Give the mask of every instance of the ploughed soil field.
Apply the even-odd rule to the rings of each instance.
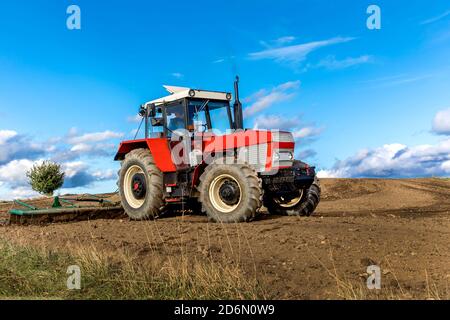
[[[0,228],[0,239],[23,245],[43,246],[53,250],[64,250],[77,246],[94,247],[102,251],[113,252],[126,251],[138,255],[142,260],[151,259],[156,254],[164,259],[175,259],[189,257],[198,260],[209,259],[221,264],[240,265],[247,278],[255,278],[262,289],[264,298],[287,299],[415,299],[450,299],[450,179],[417,179],[395,180],[369,179],[321,179],[322,199],[314,217],[295,217],[273,216],[263,212],[257,220],[250,223],[225,225],[209,223],[206,217],[198,214],[168,214],[151,221],[131,221],[123,216],[44,225],[13,225],[3,224]],[[366,284],[368,265],[378,265],[381,269],[381,290],[368,290]],[[2,202],[0,206],[0,219],[7,220],[7,211],[13,207],[12,202]],[[47,200],[34,200],[28,202],[42,207]]]

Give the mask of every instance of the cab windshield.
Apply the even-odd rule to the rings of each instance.
[[[231,128],[232,130],[231,120],[229,116],[229,103],[225,101],[192,100],[190,100],[188,106],[189,113],[188,122],[188,130],[196,132],[210,132],[214,130],[214,133],[218,135],[225,135]]]

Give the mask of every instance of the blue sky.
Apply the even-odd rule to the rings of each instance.
[[[450,175],[450,111],[450,4],[445,0],[427,1],[269,1],[173,1],[169,3],[132,0],[126,1],[2,1],[0,5],[0,152],[0,198],[30,195],[23,173],[34,161],[49,158],[62,162],[70,176],[63,191],[88,192],[114,191],[117,166],[111,158],[120,139],[130,138],[137,125],[132,119],[140,103],[165,95],[163,84],[231,91],[235,73],[240,75],[247,127],[280,127],[296,132],[298,155],[319,168],[324,176],[408,177],[413,176]],[[81,30],[68,30],[66,8],[73,3],[81,8]],[[373,3],[381,8],[381,30],[369,30],[366,25],[367,9]]]

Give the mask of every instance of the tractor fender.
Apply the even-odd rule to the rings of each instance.
[[[141,148],[145,148],[149,149],[152,155],[157,166],[161,172],[176,172],[176,167],[172,159],[171,152],[168,144],[168,140],[164,138],[149,138],[151,139],[146,139],[126,141],[122,142],[119,147],[118,151],[114,159],[116,161],[120,161],[125,159],[126,154],[133,150]]]

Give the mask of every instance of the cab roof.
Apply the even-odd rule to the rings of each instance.
[[[165,85],[163,86],[170,94],[170,95],[147,102],[146,104],[151,104],[160,105],[171,102],[179,100],[185,98],[191,98],[204,99],[215,100],[230,101],[232,98],[232,94],[227,92],[211,91],[197,89],[193,89],[184,87],[171,86]]]

